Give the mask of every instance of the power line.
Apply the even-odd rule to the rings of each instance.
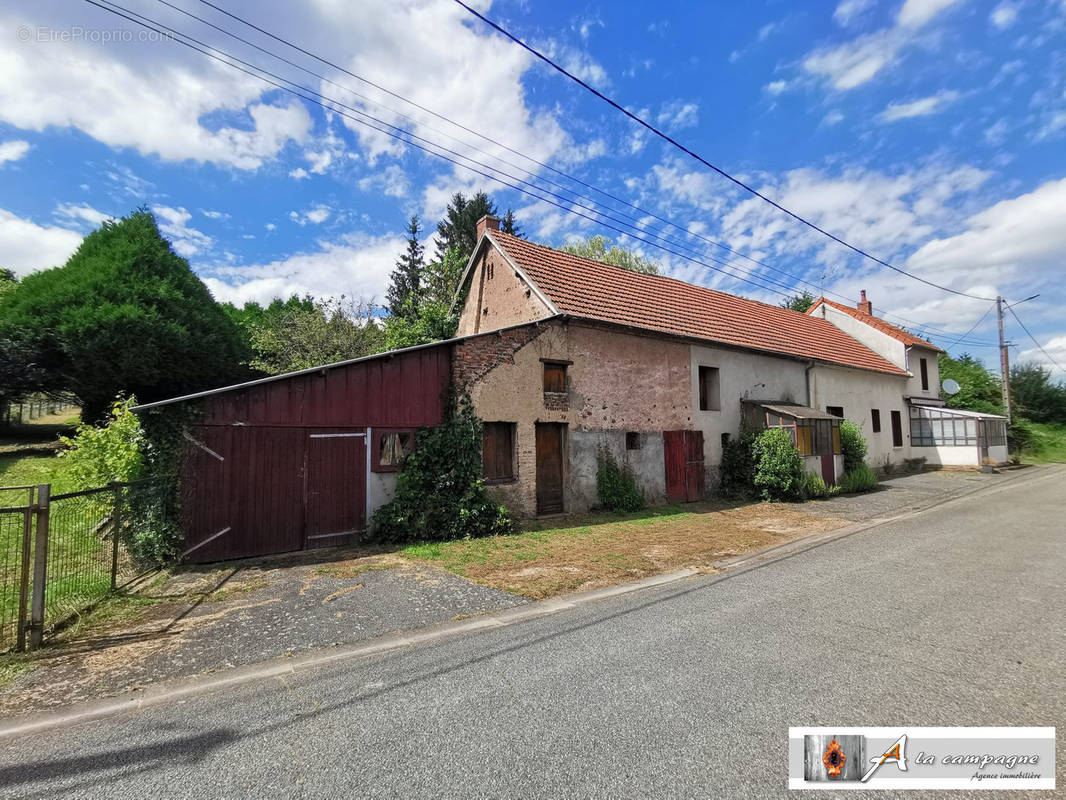
[[[833,234],[807,219],[783,206],[709,161],[605,95],[493,21],[460,0],[453,0],[470,13],[562,74],[662,139],[741,188],[805,225],[862,256],[901,274],[943,291],[974,299],[990,301],[994,298],[981,297],[947,287],[913,274],[875,256]]]
[[[698,264],[735,280],[741,280],[761,289],[785,296],[783,292],[775,290],[770,286],[776,286],[793,292],[796,287],[776,281],[771,278],[749,272],[739,275],[715,267],[699,258],[693,258],[670,248],[636,235],[630,230],[624,230],[582,213],[500,179],[498,175],[485,173],[428,148],[436,148],[484,168],[501,174],[539,192],[543,192],[564,202],[569,203],[573,201],[547,189],[533,184],[517,176],[478,161],[411,132],[368,114],[361,110],[345,104],[335,99],[250,63],[220,49],[115,3],[103,0],[108,5],[127,13],[122,13],[88,0],[91,4],[122,17],[136,24],[156,30],[152,25],[162,27],[171,33],[178,42],[231,67],[264,81],[275,87],[289,92],[305,100],[324,106],[324,102],[343,107],[376,124],[384,126],[391,130],[384,130],[361,119],[357,119],[334,108],[330,110],[369,128],[393,137],[402,142],[494,181],[541,201],[593,222],[604,226],[625,236],[629,236],[640,242],[656,247],[692,263]],[[328,78],[230,32],[225,29],[180,8],[164,0],[158,0],[164,5],[227,35],[261,52],[357,96],[372,104],[381,106],[382,104]],[[709,259],[715,263],[733,269],[740,269],[733,263],[724,261],[693,249],[684,243],[680,243],[652,232],[644,232],[639,225],[640,220],[613,209],[609,210],[639,224],[635,225],[618,219],[596,208],[575,203],[576,206],[606,219],[675,246]],[[785,271],[751,258],[713,240],[697,235],[697,237],[737,254],[746,259],[792,279],[813,286],[813,284]],[[524,172],[531,177],[538,178],[534,174],[523,168],[478,148],[451,135],[428,126],[433,130],[453,140],[461,143]],[[553,181],[547,181],[575,196],[591,203],[595,201]],[[207,48],[255,71],[250,72],[201,48]],[[289,45],[330,66],[336,66],[330,62],[294,45]],[[375,87],[417,107],[423,108],[401,96],[388,90],[371,83]],[[241,20],[245,24],[280,41],[284,41],[254,24]],[[621,202],[658,219],[664,219],[623,200]],[[417,124],[417,121],[393,109],[385,108],[389,111]],[[293,90],[293,86],[320,98],[316,100]],[[425,147],[396,134],[402,134],[418,141],[424,142],[429,147]],[[689,235],[688,230],[668,220],[664,221]],[[255,73],[262,73],[288,85],[284,86]],[[440,115],[426,109],[427,113],[431,113],[450,123],[463,127]],[[488,141],[495,141],[467,128],[463,128],[476,136],[481,136]],[[557,170],[560,174],[571,178],[579,183],[583,182]],[[207,5],[217,9],[213,4],[200,0]],[[354,77],[360,80],[365,80],[354,74],[349,72]],[[518,151],[512,150],[525,158],[529,158]],[[228,12],[222,11],[229,16],[239,19]],[[188,42],[192,42],[202,47],[197,47]],[[607,193],[601,191],[600,193],[613,197]],[[838,293],[832,292],[837,296],[844,298]],[[591,184],[583,184],[595,189]],[[933,326],[923,326],[933,330]],[[128,15],[139,18],[134,19]]]
[[[994,304],[988,307],[985,312],[969,330],[949,345],[944,348],[947,351],[951,351],[949,350],[967,337],[982,323],[995,306]]]
[[[280,77],[218,49],[200,42],[167,26],[145,17],[108,0],[97,1],[93,0],[84,0],[89,4],[116,15],[147,29],[160,33],[169,32],[173,40],[243,73],[261,80],[274,87],[292,94],[306,101],[320,105],[325,108],[323,100],[347,107],[333,99]],[[335,109],[331,109],[336,113],[373,130],[377,131],[488,179],[495,181],[507,187],[607,228],[674,255],[685,260],[708,268],[731,278],[749,283],[758,288],[786,297],[786,293],[764,285],[766,283],[775,284],[792,292],[793,287],[778,283],[761,276],[745,276],[732,273],[711,265],[700,259],[691,257],[665,246],[636,235],[631,232],[607,223],[521,187],[507,182],[497,176],[475,168],[433,150],[428,147],[407,139],[397,133],[377,127],[363,120]],[[195,42],[246,65],[264,74],[258,74],[203,49],[189,42]],[[320,98],[319,101],[290,87],[296,87]],[[383,123],[414,138],[422,139],[399,128]],[[357,114],[372,119],[376,119],[362,112],[353,109]],[[448,150],[438,145],[423,139],[430,146]],[[475,163],[480,163],[458,153],[459,157]],[[708,255],[707,257],[719,264],[723,263]],[[264,75],[269,75],[277,80],[272,80]],[[547,191],[536,187],[532,187],[541,191]],[[605,216],[601,212],[593,212]]]
[[[1058,362],[1053,359],[1020,319],[1012,307],[1008,306],[1009,311],[1024,331],[1048,360],[1058,368],[1062,373],[1066,371]]]

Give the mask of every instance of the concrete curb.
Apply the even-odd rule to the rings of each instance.
[[[544,600],[464,619],[413,630],[391,633],[367,642],[314,651],[297,656],[283,657],[227,670],[162,683],[142,691],[77,705],[60,711],[35,714],[25,718],[0,722],[0,741],[49,729],[102,719],[248,683],[299,674],[320,667],[484,630],[504,627],[550,615],[613,597],[672,584],[701,574],[697,569],[684,569],[636,581]],[[713,563],[714,567],[727,573],[708,577],[707,584],[711,584],[749,570],[770,564],[851,535],[916,516],[932,509],[961,501],[976,493],[996,493],[1011,488],[1017,483],[1034,483],[1058,477],[1061,470],[1026,472],[993,486],[982,486],[947,497],[895,516],[879,518]]]

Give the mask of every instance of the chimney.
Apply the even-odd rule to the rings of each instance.
[[[486,230],[499,231],[499,227],[500,221],[496,216],[486,215],[479,219],[476,225],[476,235],[479,240]]]
[[[864,288],[861,292],[861,298],[857,306],[858,310],[863,313],[872,316],[872,303],[867,300],[866,290]]]

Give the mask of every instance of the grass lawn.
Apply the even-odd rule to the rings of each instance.
[[[719,503],[700,503],[683,506],[662,507],[628,515],[602,513],[532,523],[529,529],[511,536],[410,545],[398,552],[402,557],[439,567],[481,584],[535,598],[617,583],[685,567],[710,570],[715,561],[781,543],[813,533],[830,530],[846,525],[847,521],[811,515],[782,504],[727,505]]]
[[[1058,423],[1030,423],[1033,430],[1033,445],[1023,452],[1023,461],[1037,463],[1066,462],[1066,424]]]

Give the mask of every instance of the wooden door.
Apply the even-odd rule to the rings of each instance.
[[[558,423],[536,423],[536,498],[538,514],[558,513],[563,511],[563,425]]]
[[[703,436],[701,431],[677,430],[679,431],[664,431],[664,448],[666,487],[667,497],[672,502],[692,502],[703,498],[705,486],[705,475],[703,455]]]
[[[181,517],[184,536],[183,562],[201,563],[287,552],[303,547],[304,515],[304,450],[307,432],[302,428],[200,425],[193,428],[186,444],[181,473]]]
[[[827,486],[835,484],[835,458],[832,453],[820,455],[821,463],[821,469],[822,477]]]
[[[342,538],[364,531],[366,527],[366,477],[367,467],[365,434],[351,431],[313,431],[308,436],[305,494],[306,516],[304,547],[328,546],[341,543]]]

